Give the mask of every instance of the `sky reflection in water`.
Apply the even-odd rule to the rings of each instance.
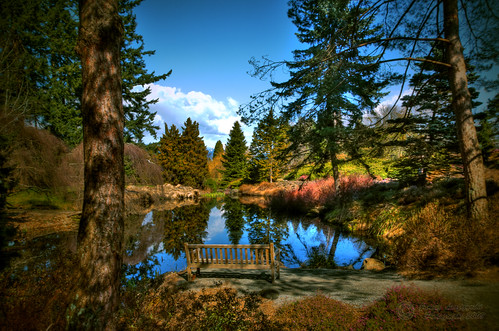
[[[353,264],[356,269],[360,268],[363,259],[370,256],[374,250],[361,240],[341,234],[333,228],[319,222],[301,219],[295,220],[270,214],[270,211],[253,206],[240,204],[237,200],[226,200],[224,204],[220,202],[204,202],[199,205],[178,208],[171,211],[155,211],[141,216],[135,215],[128,225],[134,230],[125,242],[126,250],[125,263],[132,265],[140,266],[143,260],[150,264],[160,263],[153,267],[154,272],[162,273],[172,271],[180,271],[186,268],[186,262],[183,247],[183,242],[213,244],[252,244],[269,242],[269,238],[279,247],[283,250],[282,261],[286,267],[297,268],[307,260],[307,250],[311,251],[314,246],[327,254],[333,254],[336,265],[343,266]],[[138,223],[142,225],[138,228],[132,225]]]

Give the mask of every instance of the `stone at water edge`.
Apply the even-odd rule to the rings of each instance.
[[[367,258],[363,261],[361,269],[363,270],[380,271],[384,270],[385,268],[385,266],[383,262],[377,259],[373,258]]]

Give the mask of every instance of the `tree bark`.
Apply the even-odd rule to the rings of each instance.
[[[122,263],[122,248],[124,221],[124,146],[123,138],[124,118],[122,103],[120,52],[123,28],[118,11],[118,0],[80,0],[80,17],[79,38],[77,48],[82,64],[83,93],[81,103],[83,119],[84,149],[84,200],[78,235],[79,280],[77,285],[76,312],[72,317],[71,323],[78,329],[91,329],[95,330],[114,329],[114,313],[119,303],[120,272]]]
[[[445,37],[449,41],[447,54],[451,67],[449,70],[449,81],[451,88],[453,100],[452,104],[456,119],[459,143],[463,162],[465,181],[466,199],[468,211],[470,218],[474,220],[481,220],[487,217],[488,211],[486,190],[482,156],[478,141],[477,134],[473,119],[471,97],[468,88],[466,69],[463,51],[463,47],[460,40],[459,27],[458,5],[457,0],[444,0],[444,23]]]

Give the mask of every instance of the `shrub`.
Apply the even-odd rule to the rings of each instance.
[[[349,330],[359,317],[359,315],[355,308],[351,306],[325,296],[321,294],[318,294],[284,306],[279,309],[274,317],[274,321],[276,329],[293,330]]]
[[[466,328],[459,313],[459,306],[445,298],[437,292],[431,292],[423,291],[413,286],[409,286],[401,285],[388,290],[383,297],[365,308],[364,313],[358,321],[354,329],[375,330],[445,330]]]
[[[76,276],[74,271],[76,263],[73,254],[57,254],[46,265],[30,267],[28,271],[18,270],[11,272],[0,273],[0,310],[2,314],[0,321],[0,330],[44,330],[48,329],[61,330],[66,329],[65,313],[72,300],[70,296],[73,292]]]
[[[179,291],[176,286],[176,275],[172,274],[166,276],[159,288],[152,288],[147,291],[138,290],[126,289],[124,296],[124,305],[119,320],[121,329],[145,329],[194,330],[266,330],[270,328],[270,323],[266,316],[259,308],[262,299],[255,294],[238,297],[236,289],[225,287],[203,289],[199,292],[187,291]]]
[[[64,174],[59,172],[58,169],[62,159],[67,152],[67,148],[63,142],[45,130],[40,130],[30,126],[21,128],[18,136],[14,142],[12,147],[12,151],[8,159],[8,165],[14,166],[13,176],[18,184],[22,189],[29,187],[36,187],[46,189],[54,189],[66,185]]]
[[[129,174],[126,179],[127,184],[155,185],[159,185],[163,184],[162,171],[161,166],[158,165],[154,157],[151,156],[148,152],[136,145],[127,143],[125,146],[125,160],[128,160],[130,169]]]
[[[422,275],[457,273],[465,274],[474,272],[484,265],[487,259],[496,259],[498,252],[496,241],[498,231],[492,218],[482,224],[471,222],[464,216],[452,214],[436,203],[429,203],[407,220],[404,226],[405,233],[395,241],[394,260],[398,261],[400,268],[410,272],[417,272]]]
[[[360,192],[373,184],[372,178],[366,175],[343,176],[340,180],[338,193],[336,191],[333,178],[327,178],[304,183],[300,188],[292,191],[283,191],[276,194],[270,199],[270,206],[275,209],[290,212],[306,213],[312,209],[320,206],[341,204],[349,201]]]

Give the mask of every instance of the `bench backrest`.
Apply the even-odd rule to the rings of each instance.
[[[274,244],[234,245],[221,245],[199,244],[192,244],[184,243],[188,266],[205,267],[243,268],[252,269],[256,269],[269,268],[273,266],[275,257],[274,252]]]

